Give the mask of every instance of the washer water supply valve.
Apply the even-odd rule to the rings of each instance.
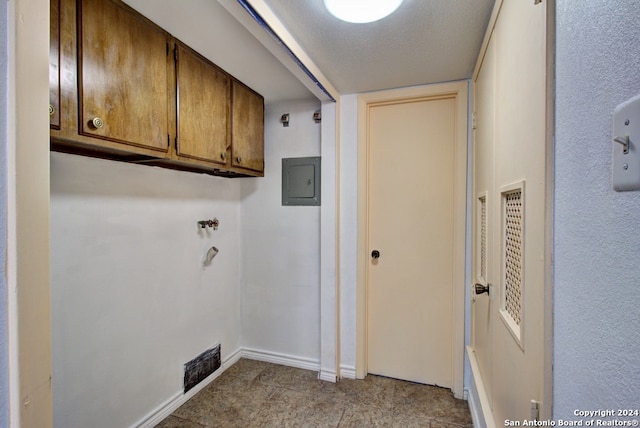
[[[208,219],[210,220],[204,220],[198,221],[198,225],[203,229],[207,228],[205,227],[210,227],[214,230],[218,230],[219,224],[219,220],[216,218],[212,219],[214,220]]]

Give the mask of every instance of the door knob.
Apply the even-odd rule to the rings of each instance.
[[[475,294],[478,295],[486,293],[489,295],[490,293],[490,287],[489,285],[485,286],[481,284],[477,283],[475,285]]]
[[[380,252],[377,250],[373,250],[371,254],[371,257],[375,259],[378,259],[380,256]]]

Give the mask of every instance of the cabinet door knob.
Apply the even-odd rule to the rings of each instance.
[[[52,116],[53,116],[55,112],[55,107],[54,109],[53,105],[49,104],[49,115]]]
[[[237,156],[236,160],[239,165],[242,161],[242,160],[241,156]]]
[[[222,152],[221,155],[221,157],[222,161],[226,162],[226,153]]]
[[[104,123],[102,119],[98,117],[94,117],[90,122],[90,125],[96,129],[99,129],[103,127],[104,125]]]

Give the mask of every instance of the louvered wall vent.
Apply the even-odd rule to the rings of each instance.
[[[523,241],[523,212],[522,189],[511,191],[503,194],[504,200],[504,257],[504,309],[518,327],[521,323],[522,303],[522,293]]]

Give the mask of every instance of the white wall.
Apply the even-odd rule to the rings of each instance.
[[[1,208],[0,213],[0,426],[9,426],[9,387],[8,364],[7,293],[6,268],[7,256],[6,252],[7,236],[7,177],[4,172],[0,177],[0,204]],[[3,2],[0,6],[0,125],[0,171],[7,171],[7,100],[7,77],[8,68],[7,47],[8,47],[6,30],[8,26],[7,13],[7,3]]]
[[[320,348],[320,207],[298,206],[281,206],[281,158],[320,156],[320,125],[313,121],[313,112],[321,108],[319,102],[311,101],[302,102],[283,102],[267,105],[265,113],[265,178],[242,178],[242,226],[243,230],[242,261],[243,288],[242,299],[242,345],[263,355],[289,359],[302,365],[309,364],[318,368]],[[279,119],[283,113],[290,113],[290,127],[283,127]]]
[[[54,425],[61,428],[129,426],[139,421],[170,399],[181,393],[183,381],[183,364],[218,342],[222,345],[223,361],[240,347],[241,240],[240,209],[240,181],[236,180],[55,153],[51,153],[51,217],[53,369]],[[210,267],[201,268],[200,257],[213,244],[220,250]],[[195,222],[215,217],[220,220],[219,231],[200,229]]]
[[[344,377],[355,377],[356,355],[356,308],[357,274],[357,193],[358,161],[357,114],[358,94],[340,96],[340,103],[340,310],[341,370]]]
[[[640,401],[640,276],[640,192],[616,193],[611,187],[612,113],[616,105],[640,93],[640,26],[640,1],[614,0],[576,3],[572,0],[557,0],[557,65],[555,177],[554,304],[554,417],[569,419],[576,408],[587,410],[637,408]]]
[[[294,364],[318,366],[320,354],[320,207],[281,207],[281,158],[320,156],[320,125],[313,122],[312,113],[321,107],[318,102],[286,102],[267,106],[265,122],[265,178],[228,179],[56,153],[51,155],[52,303],[54,418],[55,427],[128,426],[140,421],[181,392],[183,364],[217,342],[221,342],[223,361],[242,346],[266,357],[284,357]],[[202,269],[199,257],[213,244],[220,250],[210,267]],[[219,231],[198,229],[196,221],[216,217],[221,221]],[[285,128],[278,122],[282,113],[291,113],[291,127]]]
[[[339,102],[327,101],[322,102],[321,109],[322,118],[321,129],[321,145],[322,161],[321,175],[322,187],[321,191],[322,199],[320,218],[320,354],[320,362],[319,379],[336,383],[340,375],[339,364],[339,300],[338,257],[339,249],[338,234],[339,230],[338,179],[337,174],[339,149],[338,130],[338,120]]]

